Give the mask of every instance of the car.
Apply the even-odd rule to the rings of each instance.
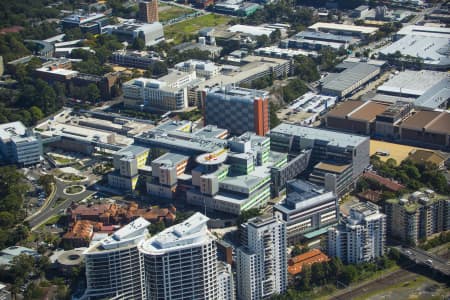
[[[432,266],[433,265],[433,261],[431,259],[427,259],[425,262],[425,264]]]

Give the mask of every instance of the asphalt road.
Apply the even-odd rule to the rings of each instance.
[[[70,195],[64,194],[64,189],[69,186],[73,185],[75,183],[68,182],[64,182],[56,179],[55,186],[56,184],[56,190],[52,198],[53,199],[49,199],[48,204],[40,211],[28,219],[31,228],[34,230],[47,220],[51,216],[59,214],[61,210],[65,210],[74,202],[78,202],[95,193],[96,192],[88,187],[84,192],[74,195]],[[56,205],[58,198],[64,198],[67,200],[61,202]]]
[[[450,262],[440,257],[420,249],[416,248],[396,247],[396,249],[406,256],[411,260],[418,264],[426,265],[444,274],[445,275],[450,276]],[[433,261],[430,265],[429,260]]]

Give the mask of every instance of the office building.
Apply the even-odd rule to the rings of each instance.
[[[247,89],[236,87],[227,86],[208,90],[205,102],[205,124],[211,124],[219,126],[226,129],[233,135],[240,135],[246,131],[254,132],[258,135],[263,136],[269,131],[269,104],[268,93],[265,91]]]
[[[343,71],[339,73],[331,73],[326,77],[321,80],[321,90],[323,94],[329,95],[336,96],[340,98],[345,97],[350,95],[359,88],[363,86],[368,82],[373,79],[380,74],[380,68],[376,66],[361,62],[361,63],[348,64],[350,65]]]
[[[141,107],[152,110],[165,111],[178,110],[182,110],[188,107],[188,85],[196,79],[196,72],[191,72],[174,71],[158,79],[138,78],[133,79],[123,84],[123,89],[125,100],[125,105],[135,107]]]
[[[219,299],[217,260],[215,237],[208,231],[207,224],[208,218],[200,213],[196,213],[182,223],[173,226],[139,243],[139,251],[143,254],[145,275],[145,285],[148,299],[156,300],[199,299]]]
[[[102,33],[102,26],[109,24],[109,18],[105,14],[101,13],[93,13],[91,14],[74,14],[64,17],[61,21],[62,28],[65,30],[75,28],[79,28],[83,33],[87,33],[98,34]]]
[[[271,216],[261,216],[249,220],[247,223],[241,225],[241,246],[237,250],[237,259],[236,266],[238,299],[245,300],[251,300],[264,299],[275,295],[284,293],[287,288],[287,263],[286,226],[284,222]]]
[[[137,23],[133,20],[127,20],[123,23],[112,25],[105,26],[102,30],[107,33],[115,35],[120,41],[125,42],[132,44],[136,38],[143,39],[145,46],[151,46],[159,43],[164,40],[164,35],[163,28],[162,24],[158,22],[148,23]]]
[[[111,59],[112,63],[117,64],[121,66],[136,68],[143,69],[147,69],[157,62],[161,62],[163,61],[160,57],[158,53],[149,51],[137,51],[121,50],[113,52]]]
[[[450,230],[450,197],[437,194],[431,190],[424,190],[401,196],[400,198],[390,199],[385,202],[385,209],[387,224],[387,232],[388,236],[399,239],[410,244],[417,245],[420,240],[425,240],[432,235],[443,231]]]
[[[108,184],[112,187],[125,190],[132,191],[135,189],[138,179],[138,170],[144,167],[146,163],[149,154],[149,150],[150,149],[134,145],[131,145],[120,150],[115,153],[113,157],[113,163],[115,171],[109,174],[108,175]]]
[[[351,207],[349,215],[340,221],[339,225],[328,229],[327,245],[328,255],[332,257],[337,257],[347,264],[356,264],[373,260],[385,254],[386,232],[386,216],[380,212],[377,206],[369,202],[363,203],[361,202]]]
[[[335,194],[330,191],[326,191],[322,188],[306,181],[298,180],[294,180],[287,183],[287,196],[283,202],[274,206],[274,216],[286,222],[287,238],[289,245],[294,245],[300,242],[311,239],[326,232],[327,228],[337,223],[339,216],[339,211],[338,200]]]
[[[288,124],[283,123],[272,129],[270,133],[271,150],[281,152],[287,152],[295,155],[301,153],[302,150],[312,150],[309,162],[311,166],[316,166],[318,170],[324,170],[324,167],[335,168],[345,175],[349,172],[353,181],[361,175],[364,170],[369,164],[370,141],[369,137],[362,136],[337,132],[329,130]],[[335,176],[331,174],[328,176],[317,176],[316,182],[322,185],[329,184],[329,187],[334,187],[334,192],[345,190],[345,186],[341,187],[339,177],[335,180]],[[343,166],[349,165],[349,170]],[[322,165],[316,165],[319,163],[325,163]],[[328,174],[334,172],[324,172]],[[323,178],[319,183],[321,177]]]
[[[140,0],[139,3],[139,20],[145,23],[152,23],[157,22],[159,21],[158,8],[158,2],[157,0],[145,1]]]
[[[93,245],[84,252],[87,288],[82,298],[87,300],[102,299],[145,299],[146,289],[144,281],[143,256],[138,250],[138,243],[143,240],[148,233],[147,227],[151,224],[142,218],[138,218],[117,231],[112,235]]]
[[[17,164],[21,166],[28,166],[34,164],[39,163],[42,155],[42,143],[40,139],[36,137],[32,131],[24,126],[20,121],[10,123],[2,124],[0,126],[0,160],[7,163]]]

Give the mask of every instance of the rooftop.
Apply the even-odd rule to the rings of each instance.
[[[322,162],[318,162],[314,167],[314,169],[317,169],[327,171],[333,173],[338,173],[338,174],[342,173],[350,167],[352,165],[348,164],[340,165]]]
[[[237,87],[229,85],[228,86],[212,88],[212,89],[208,91],[206,100],[208,99],[208,95],[213,95],[220,96],[222,101],[237,101],[252,102],[256,99],[267,98],[268,94],[267,91]]]
[[[339,31],[358,32],[364,34],[372,34],[379,30],[378,29],[377,27],[372,27],[362,26],[350,25],[334,23],[327,23],[319,22],[307,27],[311,30],[319,31],[326,30]]]
[[[150,238],[141,242],[139,247],[144,254],[163,254],[167,252],[175,251],[203,244],[208,240],[213,238],[207,228],[207,223],[209,218],[200,213],[197,212],[182,223],[170,227]]]
[[[398,51],[404,56],[408,55],[413,57],[417,57],[423,59],[424,63],[428,65],[449,66],[450,64],[450,59],[448,54],[450,50],[449,42],[450,38],[440,37],[433,37],[417,35],[407,35],[399,40],[381,49],[379,53],[384,55],[393,54]]]
[[[151,224],[143,218],[139,217],[127,225],[118,230],[113,234],[88,249],[87,252],[91,252],[105,250],[110,250],[125,247],[132,245],[136,245],[139,240],[143,239],[147,232],[147,227]]]
[[[276,30],[275,29],[266,27],[256,26],[245,25],[237,24],[239,25],[234,25],[228,28],[228,31],[233,32],[237,32],[251,35],[256,36],[260,36],[265,35],[269,37],[272,32]]]
[[[340,104],[335,108],[328,113],[327,116],[338,117],[347,119],[368,121],[369,122],[375,120],[376,116],[384,112],[388,108],[387,104],[380,103],[369,101],[364,102],[362,101],[347,101]]]
[[[449,115],[447,118],[443,118],[445,122],[445,119],[450,119],[450,114],[442,112],[434,111],[419,111],[412,115],[404,121],[402,123],[400,126],[403,128],[411,129],[415,130],[419,130],[421,131],[429,125],[437,121],[439,116],[443,114]],[[442,128],[447,130],[446,131],[448,134],[448,128],[450,128],[450,127]]]
[[[276,127],[271,130],[271,135],[276,134],[297,136],[303,138],[313,140],[320,140],[327,141],[331,145],[342,147],[354,147],[369,139],[367,137],[353,134],[349,134],[330,130],[310,127],[296,125],[283,123]]]
[[[441,27],[429,26],[408,25],[403,27],[397,32],[397,35],[413,35],[425,37],[449,38],[450,38],[450,28]]]
[[[26,132],[26,128],[22,122],[18,121],[14,122],[8,123],[3,124],[0,124],[0,139],[4,140],[5,139],[9,139],[12,137],[17,136],[21,136],[25,135]]]
[[[414,101],[414,106],[427,109],[435,109],[439,107],[446,101],[450,98],[450,78],[448,77],[443,79],[436,84],[431,87],[424,93]]]
[[[444,163],[447,159],[447,157],[435,151],[418,149],[414,151],[409,155],[408,159],[409,159],[416,163],[425,163],[427,162],[432,163],[438,166],[439,166]]]
[[[365,172],[363,175],[364,178],[367,178],[375,181],[382,185],[388,189],[395,192],[399,191],[405,188],[405,186],[392,180],[388,178],[383,177],[373,172]]]
[[[390,79],[382,85],[378,87],[377,91],[381,93],[392,93],[408,95],[418,97],[422,95],[435,85],[439,83],[443,80],[449,78],[447,72],[441,72],[425,70],[418,71],[406,70],[395,75]]]
[[[303,266],[307,265],[309,266],[315,263],[321,262],[325,262],[330,260],[329,257],[322,252],[318,249],[312,249],[312,250],[294,257],[290,259],[289,260],[288,265],[289,263],[288,270],[289,274],[294,275],[301,273],[302,269]]]
[[[356,63],[328,80],[328,75],[323,81],[323,88],[326,89],[338,90],[342,91],[352,86],[359,81],[365,78],[380,68],[378,67],[364,63]]]
[[[169,152],[168,152],[157,158],[152,161],[152,163],[167,164],[173,166],[175,166],[184,161],[189,159],[189,156],[187,156],[175,153]]]

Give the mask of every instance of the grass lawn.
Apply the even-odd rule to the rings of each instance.
[[[65,164],[74,163],[76,160],[60,156],[52,155],[48,155],[59,164]]]
[[[83,189],[83,187],[81,186],[75,185],[77,186],[71,186],[67,188],[66,188],[65,192],[68,194],[76,194],[82,191]]]
[[[176,44],[182,42],[185,36],[195,35],[201,28],[208,27],[212,27],[220,25],[227,24],[232,18],[226,16],[211,14],[201,16],[168,26],[164,27],[165,38],[168,40],[173,38]]]
[[[168,5],[159,10],[159,21],[162,22],[170,20],[181,16],[187,14],[194,12],[193,10],[176,6],[170,6]]]

